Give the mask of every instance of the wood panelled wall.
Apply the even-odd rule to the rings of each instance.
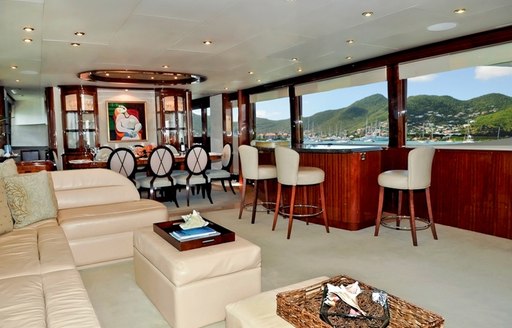
[[[453,150],[449,149],[436,149],[432,171],[431,195],[434,219],[436,223],[487,234],[505,238],[512,239],[512,151]],[[382,170],[401,168],[407,168],[407,155],[410,149],[402,148],[391,148],[382,152]],[[426,216],[424,193],[417,193],[415,200],[420,216]],[[387,193],[385,201],[385,210],[393,212],[397,209],[393,193]]]

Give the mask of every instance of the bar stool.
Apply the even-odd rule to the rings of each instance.
[[[431,147],[419,147],[410,151],[408,155],[408,170],[390,170],[380,173],[378,177],[378,183],[380,187],[378,210],[375,229],[374,236],[378,236],[380,225],[397,230],[410,230],[412,235],[413,245],[417,247],[417,238],[416,231],[426,229],[430,226],[434,240],[438,240],[432,213],[430,194],[431,172],[435,149]],[[382,217],[382,213],[384,194],[385,188],[395,189],[399,190],[397,215]],[[428,219],[415,217],[414,198],[414,190],[425,190],[426,199],[428,214]],[[408,190],[409,194],[409,198],[410,216],[402,216],[401,213],[403,190]],[[410,223],[410,227],[400,226],[400,219],[408,219]],[[416,227],[416,221],[424,222],[422,226]],[[396,221],[395,225],[389,224]]]
[[[270,165],[259,165],[258,154],[258,150],[256,147],[245,145],[241,145],[238,149],[243,178],[240,204],[239,219],[240,219],[245,206],[246,206],[245,201],[247,182],[249,180],[254,180],[254,194],[251,223],[254,224],[258,199],[258,181],[264,181],[265,197],[265,202],[262,203],[263,205],[274,204],[268,201],[267,180],[277,178],[276,166]]]
[[[324,185],[325,173],[322,169],[315,167],[299,166],[299,154],[295,150],[285,147],[276,147],[275,152],[278,186],[274,218],[272,229],[274,231],[276,226],[278,215],[288,216],[288,226],[287,239],[290,239],[295,207],[301,207],[316,210],[320,210],[313,213],[295,214],[295,217],[304,217],[308,218],[323,214],[323,219],[327,234],[329,231],[329,227],[327,217],[325,202]],[[321,208],[315,205],[307,204],[295,204],[295,196],[297,186],[305,187],[319,185],[320,193]],[[289,206],[283,206],[280,212],[280,206],[282,194],[282,185],[292,186],[290,202]],[[288,207],[289,211],[285,212]]]

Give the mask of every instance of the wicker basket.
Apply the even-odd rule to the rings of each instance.
[[[295,327],[300,328],[332,328],[330,325],[321,320],[319,313],[323,295],[323,287],[326,283],[330,283],[334,285],[346,285],[357,281],[347,276],[337,276],[312,286],[300,289],[279,293],[277,295],[277,314]],[[444,320],[441,316],[407,302],[395,296],[388,294],[388,301],[390,312],[390,321],[388,327],[397,328],[404,328],[409,327],[440,328],[444,327]],[[359,282],[361,289],[374,289],[374,287]]]

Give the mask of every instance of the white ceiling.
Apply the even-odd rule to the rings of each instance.
[[[18,95],[49,86],[86,84],[105,85],[100,83],[83,82],[76,76],[80,71],[107,69],[164,70],[161,65],[169,65],[169,70],[204,75],[208,81],[183,87],[191,90],[194,98],[234,91],[325,69],[347,64],[346,56],[351,56],[353,62],[395,52],[425,44],[511,25],[512,21],[512,0],[506,0],[271,0],[15,0],[0,0],[0,85],[18,89]],[[448,31],[432,32],[427,30],[428,25],[455,22],[457,27]],[[457,15],[452,11],[461,7],[468,9],[465,14]],[[374,17],[364,17],[360,14],[365,11],[374,11]],[[29,33],[21,30],[25,26],[32,26],[36,31]],[[28,36],[35,41],[27,45],[21,40]],[[75,31],[86,32],[84,37],[74,36]],[[203,40],[212,40],[215,44],[208,46],[203,44]],[[71,47],[70,42],[80,42],[80,47]],[[355,43],[350,45],[345,42],[354,38]],[[15,64],[18,70],[10,69]]]

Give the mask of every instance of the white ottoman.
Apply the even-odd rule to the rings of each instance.
[[[236,235],[236,241],[180,252],[153,231],[151,227],[134,232],[134,262],[135,278],[137,283],[171,326],[175,328],[189,328],[200,327],[220,321],[225,320],[225,305],[258,294],[261,290],[261,252],[259,247]]]
[[[276,314],[276,295],[280,292],[297,289],[313,285],[330,278],[325,276],[322,276],[280,288],[261,293],[240,301],[226,305],[226,328],[276,328],[280,327],[287,328],[293,328],[293,326]]]

